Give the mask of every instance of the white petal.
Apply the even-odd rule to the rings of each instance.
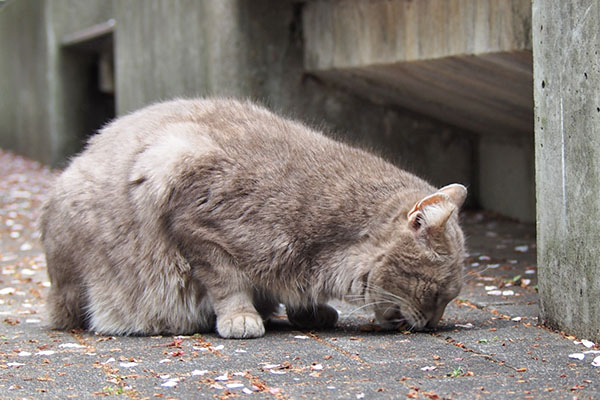
[[[264,369],[272,369],[281,367],[281,364],[267,364],[262,367]]]
[[[569,358],[573,359],[582,360],[585,358],[585,354],[581,353],[571,353],[573,354],[569,354]]]
[[[468,324],[456,324],[455,326],[468,329],[472,328],[475,326],[471,323],[466,323]]]
[[[209,372],[206,370],[199,370],[197,369],[191,372],[192,376],[201,376]]]
[[[226,385],[226,387],[230,389],[235,389],[244,387],[245,385],[241,383],[231,383]]]
[[[82,348],[86,347],[82,345],[77,343],[62,343],[64,344],[60,344],[59,347],[64,348]]]
[[[27,251],[32,250],[33,246],[29,243],[25,243],[20,246],[20,251]]]
[[[594,347],[595,344],[592,342],[588,340],[584,339],[580,342],[587,348],[590,348]]]

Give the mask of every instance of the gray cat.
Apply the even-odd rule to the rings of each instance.
[[[113,121],[90,140],[86,148],[58,178],[42,210],[41,227],[51,286],[48,301],[51,326],[58,329],[85,328],[106,334],[124,335],[181,334],[215,330],[224,338],[258,338],[265,333],[263,322],[283,303],[291,323],[303,329],[335,326],[339,313],[326,303],[332,298],[372,307],[378,322],[385,328],[419,329],[436,326],[448,302],[457,296],[461,288],[464,241],[457,214],[467,194],[463,185],[455,184],[436,190],[426,182],[370,154],[335,141],[295,121],[284,119],[247,101],[196,99],[159,103]]]

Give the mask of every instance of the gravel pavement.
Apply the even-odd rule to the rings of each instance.
[[[107,337],[88,332],[65,332],[48,330],[43,300],[49,284],[35,223],[40,203],[55,174],[39,164],[0,150],[0,399],[86,398],[179,399],[211,398],[286,399],[372,399],[399,398],[424,399],[600,399],[600,347],[593,343],[544,328],[537,324],[537,270],[534,226],[521,224],[484,212],[467,212],[463,216],[470,252],[466,268],[465,286],[459,297],[448,306],[439,330],[431,333],[379,332],[366,311],[337,303],[342,319],[336,329],[316,332],[294,330],[283,317],[269,324],[265,338],[251,340],[224,340],[213,334],[167,337]]]

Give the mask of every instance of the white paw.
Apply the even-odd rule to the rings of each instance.
[[[255,338],[263,336],[265,334],[265,330],[262,319],[258,314],[246,313],[240,313],[226,316],[223,318],[217,318],[217,331],[222,338],[235,338],[239,339],[244,338]]]

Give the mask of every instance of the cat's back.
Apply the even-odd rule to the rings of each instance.
[[[72,206],[94,208],[105,207],[117,213],[121,211],[124,218],[132,218],[131,208],[150,214],[159,211],[171,191],[181,184],[179,178],[187,171],[195,171],[196,176],[206,177],[205,185],[234,188],[241,182],[251,182],[267,196],[274,194],[283,201],[293,202],[303,196],[339,200],[345,192],[355,192],[359,202],[361,196],[372,197],[372,187],[394,190],[403,187],[431,189],[428,184],[416,177],[391,165],[380,158],[330,139],[298,122],[281,117],[254,103],[229,99],[179,99],[152,105],[115,120],[90,139],[85,150],[75,158],[56,183],[50,202],[62,201]],[[201,175],[202,169],[222,171],[212,176]]]
[[[174,158],[175,153],[181,157],[202,157],[205,151],[221,149],[231,157],[243,161],[245,155],[251,155],[255,158],[261,158],[260,149],[273,159],[288,156],[300,147],[321,149],[328,140],[299,123],[277,116],[264,108],[249,101],[241,101],[230,99],[200,99],[178,99],[151,105],[117,119],[101,129],[99,133],[91,137],[84,151],[74,158],[66,172],[70,170],[80,170],[99,178],[130,172],[146,153],[152,154],[153,158],[164,161]],[[172,164],[161,162],[163,168]]]

